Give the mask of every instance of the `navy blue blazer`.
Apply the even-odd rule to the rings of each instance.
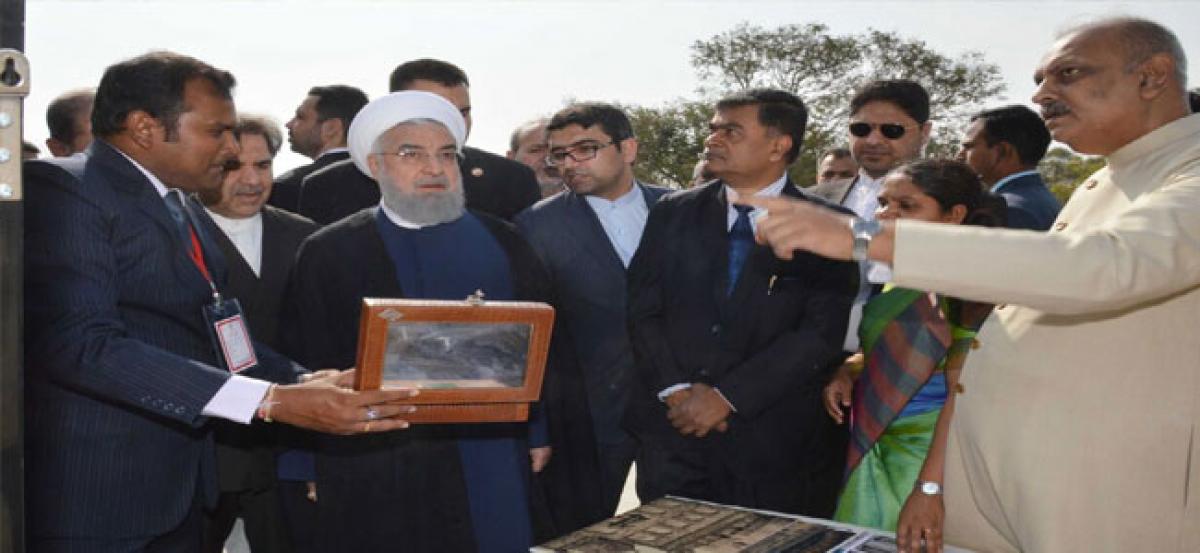
[[[516,222],[547,270],[555,293],[557,314],[569,336],[583,373],[597,439],[602,444],[619,444],[630,436],[621,429],[621,421],[633,387],[634,371],[633,355],[626,323],[626,269],[612,245],[599,220],[585,198],[568,190],[543,200],[518,215]],[[652,208],[667,189],[638,183],[648,208]]]
[[[1049,229],[1061,209],[1061,203],[1049,190],[1039,174],[1030,174],[1008,181],[1001,186],[997,193],[1004,198],[1008,206],[1006,227],[1044,231]]]
[[[201,491],[211,500],[216,490],[212,439],[202,409],[230,376],[219,368],[200,308],[211,299],[210,287],[186,252],[161,197],[137,167],[106,142],[97,139],[85,154],[59,160],[27,162],[25,287],[28,529],[34,537],[84,537],[94,539],[159,535],[179,525]],[[210,271],[222,287],[226,271],[226,263],[211,237],[219,231],[196,201],[189,199]],[[247,374],[282,382],[293,381],[302,368],[268,349],[258,347],[259,366]]]

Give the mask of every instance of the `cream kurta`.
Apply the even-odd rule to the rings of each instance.
[[[984,551],[1161,551],[1200,552],[1200,307],[1200,115],[1192,115],[1160,128],[1112,154],[1103,168],[1076,191],[1049,234],[954,227],[900,221],[897,229],[894,281],[901,286],[1002,304],[985,325],[965,367],[946,460],[947,542]]]

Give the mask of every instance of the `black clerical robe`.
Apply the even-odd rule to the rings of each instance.
[[[319,517],[328,528],[326,550],[377,550],[381,539],[407,551],[469,551],[475,549],[466,487],[453,427],[419,424],[410,429],[385,435],[324,439],[318,470]],[[377,208],[357,213],[313,235],[301,249],[287,303],[285,349],[307,366],[348,367],[354,364],[362,297],[406,297],[376,224]],[[595,455],[581,378],[569,359],[553,347],[542,394],[554,456],[545,472],[534,481],[533,502],[535,539],[542,540],[591,522],[591,515],[578,499],[594,496]],[[511,225],[485,215],[476,214],[508,256],[515,299],[550,301],[543,269],[533,252]],[[385,481],[365,487],[352,476],[359,471],[390,475]],[[405,514],[397,520],[382,521],[371,513],[396,512],[398,506]]]

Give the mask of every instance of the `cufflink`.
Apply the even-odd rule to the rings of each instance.
[[[475,167],[471,169],[471,175],[475,177],[480,177],[484,175],[484,171],[481,167]]]

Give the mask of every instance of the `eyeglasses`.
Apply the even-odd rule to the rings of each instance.
[[[595,158],[600,150],[615,144],[615,140],[604,143],[589,141],[562,148],[555,148],[546,156],[545,161],[546,165],[553,167],[558,166],[564,163],[568,157],[577,162],[587,161]]]
[[[387,155],[396,156],[402,164],[413,166],[423,166],[431,163],[434,158],[442,165],[453,164],[457,164],[458,160],[457,152],[453,150],[443,150],[432,153],[420,149],[412,148],[403,148],[395,152],[374,152],[373,155]]]
[[[867,137],[874,128],[879,128],[881,135],[890,140],[895,140],[901,138],[906,133],[907,129],[905,125],[893,123],[874,124],[863,122],[854,122],[849,125],[849,130],[852,135],[860,138]]]

